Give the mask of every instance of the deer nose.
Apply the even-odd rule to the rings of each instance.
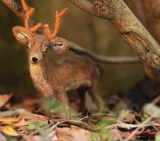
[[[32,59],[33,62],[37,62],[38,60],[38,58],[34,57]]]

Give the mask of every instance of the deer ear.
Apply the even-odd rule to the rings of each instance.
[[[17,26],[15,27],[13,27],[13,33],[16,39],[20,42],[24,44],[28,44],[29,39],[33,37],[33,33],[29,30],[23,27]]]
[[[68,47],[68,43],[67,40],[64,39],[59,37],[55,37],[54,39],[50,40],[51,48],[54,52],[59,54],[64,52],[67,51]]]

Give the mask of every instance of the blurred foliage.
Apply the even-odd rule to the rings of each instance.
[[[29,6],[36,8],[35,12],[32,17],[36,22],[48,23],[52,29],[54,26],[54,15],[56,10],[61,10],[66,7],[70,8],[66,15],[63,16],[60,29],[58,35],[80,45],[81,46],[95,53],[107,56],[134,56],[134,53],[119,36],[114,28],[109,21],[95,17],[84,12],[73,5],[66,0],[49,0],[45,1],[39,0],[26,0]],[[8,93],[12,92],[15,94],[20,94],[33,95],[37,92],[33,85],[32,81],[29,75],[28,63],[27,56],[26,47],[18,42],[13,35],[12,30],[13,26],[23,26],[19,18],[5,5],[0,0],[0,13],[1,11],[0,19],[1,23],[0,30],[0,62],[1,66],[0,75],[0,93]],[[144,74],[143,64],[128,64],[120,65],[106,64],[101,65],[104,67],[106,72],[104,76],[101,80],[101,88],[103,92],[110,90],[126,90],[132,86],[138,81],[143,78]],[[69,51],[61,55],[57,55],[50,51],[48,54],[50,60],[54,61],[65,56],[73,55],[75,54]],[[19,4],[20,4],[20,0],[16,0]]]

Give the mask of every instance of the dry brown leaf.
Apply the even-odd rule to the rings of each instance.
[[[33,99],[24,99],[21,103],[17,104],[12,107],[11,106],[11,110],[18,109],[22,107],[27,111],[32,111],[33,110],[35,106],[33,105],[39,104],[37,103],[41,100],[39,99],[31,98]]]
[[[29,136],[25,137],[28,139],[25,141],[41,141],[46,140],[41,136],[38,135],[34,136]]]
[[[71,128],[66,127],[60,128],[56,127],[55,130],[50,133],[50,136],[55,132],[58,139],[58,141],[90,141],[90,139],[91,135],[92,135],[90,131],[77,127],[72,125]]]
[[[20,114],[19,117],[19,118],[23,118],[28,120],[33,119],[39,119],[44,120],[48,120],[48,117],[42,115],[36,114],[30,113],[32,112],[28,112],[24,114]]]
[[[149,130],[144,131],[137,136],[151,137],[155,137],[156,134],[159,134],[159,131],[158,133],[154,132],[152,132],[148,129]]]
[[[116,129],[111,129],[109,132],[109,140],[120,141],[118,140],[123,140],[123,139],[128,137],[130,134],[129,132],[122,132]],[[135,139],[135,135],[134,137],[131,139]]]
[[[54,130],[50,135],[49,133],[49,137],[51,141],[57,141],[58,139]]]
[[[20,120],[21,118],[10,117],[8,118],[0,118],[0,122],[16,122]]]
[[[19,135],[12,127],[8,126],[2,126],[1,128],[0,126],[0,131],[8,135],[13,136],[19,136]]]
[[[17,127],[19,126],[22,126],[29,125],[28,122],[27,123],[23,117],[22,119],[17,122],[18,123],[12,124]]]
[[[0,108],[6,104],[12,96],[14,94],[12,93],[10,94],[6,94],[0,95]]]
[[[0,121],[1,125],[10,125],[19,121],[20,119],[21,118],[17,118],[13,117],[14,118],[0,118]]]
[[[151,116],[155,113],[160,110],[160,108],[157,106],[151,103],[147,103],[149,104],[145,104],[142,109],[142,113],[145,113],[149,115],[150,116]],[[157,115],[156,113],[156,117],[155,115],[154,118],[160,118],[160,111]]]

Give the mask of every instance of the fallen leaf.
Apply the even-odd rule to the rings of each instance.
[[[10,94],[6,94],[0,95],[0,108],[6,104],[12,96],[14,94],[12,93]]]
[[[160,110],[160,108],[157,106],[151,103],[147,103],[149,104],[145,104],[142,109],[142,113],[149,114],[147,115],[151,116],[155,113]],[[160,118],[160,112],[153,117],[155,118]]]
[[[55,130],[50,133],[50,137],[53,133],[54,135],[54,131],[56,134],[57,139],[58,137],[58,141],[83,141],[81,140],[86,141],[91,141],[90,139],[93,134],[91,134],[91,132],[87,130],[77,127],[72,125],[71,128],[67,127],[60,128],[56,127]]]
[[[51,141],[57,141],[58,139],[54,130],[50,135],[49,133],[49,137]]]
[[[17,122],[12,125],[17,126],[22,126],[30,124],[24,120],[26,119],[23,118],[21,119]]]
[[[118,140],[123,140],[123,139],[128,137],[131,133],[129,132],[122,132],[116,129],[111,129],[109,132],[109,137],[108,135],[109,140],[120,141]],[[135,139],[135,135],[132,139],[134,140]]]
[[[19,135],[12,127],[8,126],[2,126],[1,128],[0,126],[0,131],[8,135],[13,136],[19,136]]]
[[[10,125],[19,121],[21,118],[17,118],[13,117],[14,118],[0,118],[0,121],[1,125]]]
[[[45,139],[41,136],[38,135],[34,136],[27,136],[26,139],[27,137],[26,141],[44,141]]]

